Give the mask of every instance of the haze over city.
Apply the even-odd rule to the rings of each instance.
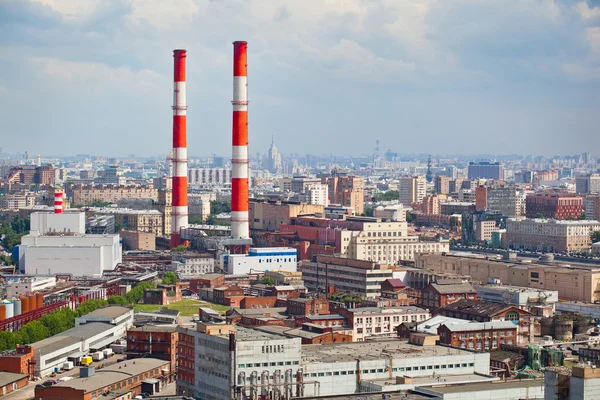
[[[450,154],[513,153],[552,155],[574,154],[599,146],[600,104],[600,8],[596,2],[524,0],[515,2],[487,1],[250,1],[69,0],[7,0],[0,2],[0,108],[2,147],[6,153],[24,152],[60,155],[72,154],[166,156],[171,137],[172,48],[188,49],[188,143],[190,155],[229,154],[231,123],[231,42],[242,38],[249,42],[250,153],[266,152],[273,136],[281,153],[371,154],[375,138],[380,139],[382,152]]]

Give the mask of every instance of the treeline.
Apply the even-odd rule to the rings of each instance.
[[[3,351],[16,348],[16,344],[24,345],[33,343],[47,338],[63,332],[74,327],[75,323],[75,318],[80,317],[108,304],[106,300],[98,299],[100,300],[89,300],[82,303],[74,310],[65,307],[44,316],[38,320],[30,322],[24,325],[16,332],[4,331],[0,331],[0,351]]]
[[[110,296],[108,299],[108,304],[115,305],[131,305],[136,304],[143,300],[144,291],[148,289],[152,289],[157,288],[155,284],[147,282],[142,282],[137,285],[126,294],[123,296]]]
[[[0,221],[0,235],[2,238],[2,243],[6,250],[6,251],[11,252],[13,247],[21,243],[21,237],[28,233],[30,228],[30,219],[24,219],[17,215],[12,220],[10,224],[5,221]]]

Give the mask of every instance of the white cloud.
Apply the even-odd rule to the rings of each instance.
[[[600,17],[600,7],[594,7],[590,8],[587,2],[583,1],[583,2],[578,3],[573,7],[576,11],[583,19],[588,20],[596,19],[596,18]]]

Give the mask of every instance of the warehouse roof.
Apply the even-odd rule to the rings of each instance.
[[[446,328],[452,332],[473,331],[485,330],[494,329],[516,329],[518,326],[511,321],[492,321],[490,322],[474,322],[451,324],[441,324],[447,327]]]
[[[28,377],[28,375],[24,374],[5,372],[0,372],[0,387],[3,387],[12,383]]]
[[[59,350],[82,342],[83,339],[87,339],[100,334],[110,329],[114,328],[114,326],[110,324],[102,322],[95,322],[77,326],[61,333],[33,344],[36,353],[44,355],[52,353]]]
[[[96,370],[93,376],[85,378],[76,378],[63,382],[57,384],[50,387],[60,387],[69,388],[77,390],[83,390],[87,393],[93,391],[103,388],[141,374],[156,368],[160,368],[169,364],[168,361],[151,358],[139,358],[134,360],[129,360],[100,370]]]
[[[473,294],[477,293],[474,287],[470,283],[450,284],[438,284],[434,283],[430,286],[435,289],[438,293],[443,294],[459,294],[466,293]]]
[[[91,317],[99,317],[116,318],[129,312],[133,309],[132,308],[123,306],[116,306],[108,306],[100,308],[87,314],[83,316],[84,318]]]
[[[128,331],[139,332],[176,332],[177,330],[177,325],[145,325],[143,326],[130,328]]]

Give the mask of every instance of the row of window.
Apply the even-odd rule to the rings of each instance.
[[[278,362],[269,362],[257,363],[239,364],[238,367],[241,368],[250,368],[263,367],[282,366],[299,365],[299,361],[286,361],[284,362],[280,361]]]
[[[404,372],[417,371],[446,369],[463,368],[474,367],[474,363],[457,363],[455,364],[443,364],[437,365],[417,366],[401,367],[392,369],[393,372]],[[322,372],[316,373],[304,374],[304,377],[317,377],[330,376],[351,375],[358,374],[358,371],[352,370],[350,371],[344,371]],[[365,369],[360,372],[363,374],[372,374],[383,373],[387,370],[381,369]]]

